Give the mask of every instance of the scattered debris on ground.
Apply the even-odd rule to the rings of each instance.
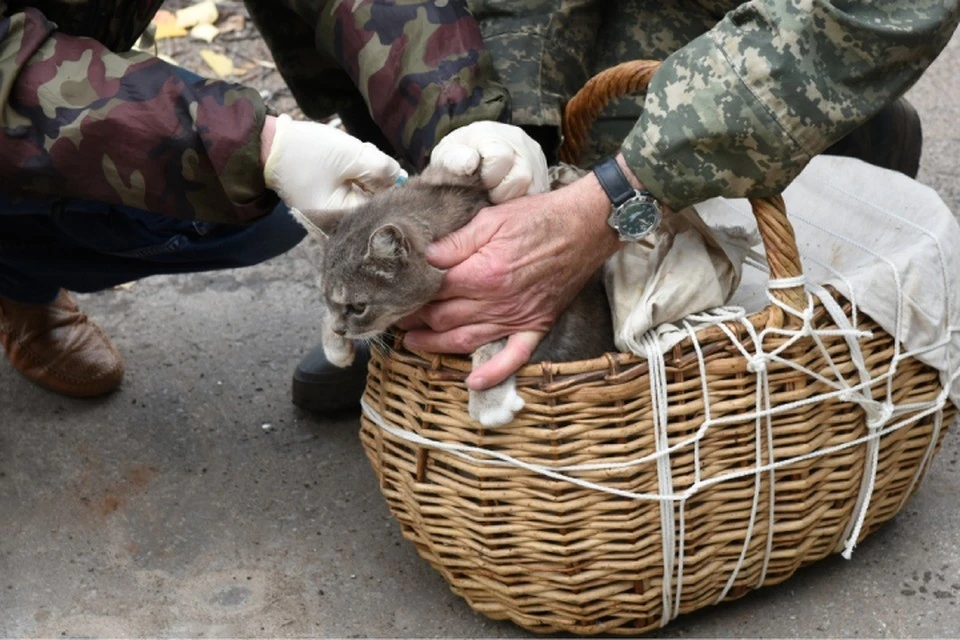
[[[154,18],[151,31],[142,38],[139,47],[202,76],[242,83],[259,90],[267,103],[278,111],[299,119],[303,116],[278,70],[270,53],[241,0],[205,0],[198,2],[190,0],[168,0]]]

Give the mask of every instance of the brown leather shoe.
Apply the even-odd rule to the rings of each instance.
[[[24,304],[0,296],[0,342],[6,351],[7,358],[18,371],[37,384],[55,392],[72,397],[92,397],[102,395],[115,390],[122,381],[124,366],[119,352],[100,328],[80,312],[74,298],[62,289],[57,298],[49,304]]]

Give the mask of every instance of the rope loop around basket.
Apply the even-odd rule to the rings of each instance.
[[[588,134],[596,119],[612,100],[646,89],[661,63],[653,60],[635,60],[622,63],[596,74],[583,87],[566,105],[562,125],[563,140],[559,152],[559,160],[572,164],[579,163]],[[778,195],[764,198],[751,198],[750,202],[758,225],[770,271],[770,280],[775,282],[792,281],[798,283],[787,287],[770,287],[771,295],[781,303],[797,311],[805,309],[808,303],[802,282],[803,271],[793,227],[788,218],[782,197]]]

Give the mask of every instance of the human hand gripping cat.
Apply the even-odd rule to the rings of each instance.
[[[523,207],[505,215],[502,207],[489,207],[496,191],[503,197],[547,188],[546,163],[541,150],[529,137],[488,139],[489,129],[477,127],[469,136],[448,142],[446,159],[458,159],[452,171],[448,162],[435,162],[401,188],[384,191],[354,211],[305,211],[297,217],[309,231],[322,238],[322,285],[328,311],[323,321],[324,349],[329,360],[344,367],[353,359],[353,339],[373,339],[438,298],[444,290],[444,269],[429,263],[424,250],[438,239],[451,235],[481,213],[480,233],[466,234],[468,252],[510,243],[510,218],[525,218],[530,212]],[[543,287],[547,300],[556,303],[551,312],[530,318],[520,332],[510,327],[492,339],[476,341],[470,348],[450,349],[446,352],[472,352],[475,373],[471,379],[469,414],[486,427],[508,424],[523,405],[511,374],[531,358],[560,361],[595,357],[614,348],[610,312],[597,270],[606,256],[596,260],[591,250],[591,259],[574,266],[559,278],[568,288]],[[539,264],[552,255],[568,253],[567,240],[583,237],[576,225],[570,226],[564,216],[548,218],[526,259],[531,283],[554,282],[537,275]],[[504,271],[481,263],[480,278],[509,279],[516,275],[512,264],[504,261]],[[457,301],[456,279],[452,299],[427,307],[422,317],[429,321],[434,308]],[[497,380],[486,380],[482,371],[502,369]],[[539,201],[548,213],[553,207],[547,194]],[[579,188],[572,190],[574,205],[579,199]],[[573,299],[570,313],[560,314]],[[521,225],[518,240],[528,234]],[[574,254],[582,247],[574,241]],[[502,358],[502,350],[513,357]]]
[[[427,260],[436,267],[447,270],[437,301],[425,307],[402,325],[409,329],[404,341],[412,348],[441,353],[470,353],[481,345],[507,337],[505,348],[473,370],[466,382],[471,389],[485,389],[500,383],[528,361],[540,340],[593,273],[619,248],[620,242],[605,221],[610,209],[609,201],[592,172],[568,186],[549,193],[525,197],[481,210],[467,225],[431,244],[426,250]],[[622,155],[617,161],[626,169]]]
[[[491,204],[479,174],[454,178],[430,166],[402,187],[382,191],[355,210],[307,211],[296,218],[321,241],[321,284],[327,309],[323,322],[324,348],[330,362],[347,364],[352,356],[352,340],[377,340],[380,335],[436,298],[444,281],[444,271],[428,263],[424,251],[432,242],[459,229]],[[613,348],[611,315],[600,281],[594,277],[595,287],[586,288],[573,302],[579,312],[564,314],[537,352],[541,360],[560,360],[596,357]],[[484,426],[499,426],[510,422],[523,405],[512,377],[506,376],[502,383],[469,390],[469,414]],[[472,348],[474,366],[480,370],[508,341],[492,339]]]

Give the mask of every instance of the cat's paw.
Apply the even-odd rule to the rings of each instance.
[[[355,347],[353,341],[339,336],[325,336],[323,340],[323,346],[324,354],[329,362],[335,366],[341,368],[345,368],[349,367],[353,364],[355,357]]]
[[[514,380],[512,378],[494,387],[481,391],[469,390],[468,409],[470,416],[483,426],[489,428],[503,426],[513,421],[515,414],[524,407],[524,400],[517,394]]]

